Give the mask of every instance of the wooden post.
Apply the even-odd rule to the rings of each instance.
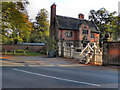
[[[46,51],[46,55],[49,55],[49,43],[45,44]]]
[[[26,55],[26,51],[24,51],[24,55]]]
[[[71,46],[70,49],[70,58],[73,58],[73,50]]]
[[[61,48],[60,45],[58,51],[59,49],[59,53],[58,53],[60,57],[61,55]]]
[[[16,51],[14,49],[14,54],[16,54]]]
[[[62,39],[61,42],[61,57],[64,57],[64,43]]]
[[[94,61],[96,65],[96,48],[94,49],[95,51],[94,50],[95,55],[94,53],[95,57]]]
[[[5,54],[7,54],[7,50],[5,50]]]
[[[61,53],[62,57],[65,57],[65,47],[62,47],[62,52]]]

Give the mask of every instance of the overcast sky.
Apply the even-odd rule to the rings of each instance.
[[[67,16],[71,17],[78,18],[78,14],[81,13],[83,13],[85,15],[85,19],[88,19],[88,14],[91,9],[97,10],[104,7],[105,8],[109,11],[111,12],[116,11],[118,12],[118,3],[120,0],[27,0],[31,3],[28,5],[27,4],[27,8],[30,18],[31,19],[35,20],[34,19],[40,9],[44,8],[47,9],[47,10],[49,13],[50,16],[50,6],[55,2],[57,6],[57,10],[56,8],[57,12],[56,10],[57,15]]]

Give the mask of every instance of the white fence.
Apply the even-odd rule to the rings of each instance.
[[[90,63],[102,65],[102,61],[103,63],[102,58],[102,52],[100,50],[95,44],[91,47],[89,44],[88,42],[88,45],[82,50],[81,51],[81,52],[76,51],[81,49],[77,48],[69,47],[61,47],[63,48],[59,47],[59,56],[63,55],[61,56],[69,58],[74,58],[78,60],[79,60],[80,63],[85,63],[86,64]]]

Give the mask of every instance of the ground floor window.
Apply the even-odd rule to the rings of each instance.
[[[70,43],[66,43],[66,46],[69,47],[73,46],[73,43],[71,41]]]
[[[95,43],[90,43],[91,48],[94,44]]]
[[[83,47],[86,47],[87,43],[83,43]]]

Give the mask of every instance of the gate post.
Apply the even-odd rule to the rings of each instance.
[[[60,57],[61,55],[61,47],[59,45],[58,49],[58,53]]]
[[[61,56],[64,57],[65,55],[65,50],[64,49],[66,48],[62,47],[61,48]]]
[[[64,47],[64,42],[65,41],[61,40],[61,57],[64,57],[64,50],[65,52]]]
[[[96,64],[96,47],[94,50],[94,56],[95,54],[94,61],[95,63],[93,64]]]
[[[66,53],[65,51],[65,47],[63,47],[62,57],[65,57]]]
[[[73,58],[73,50],[71,46],[70,49],[70,58]]]

